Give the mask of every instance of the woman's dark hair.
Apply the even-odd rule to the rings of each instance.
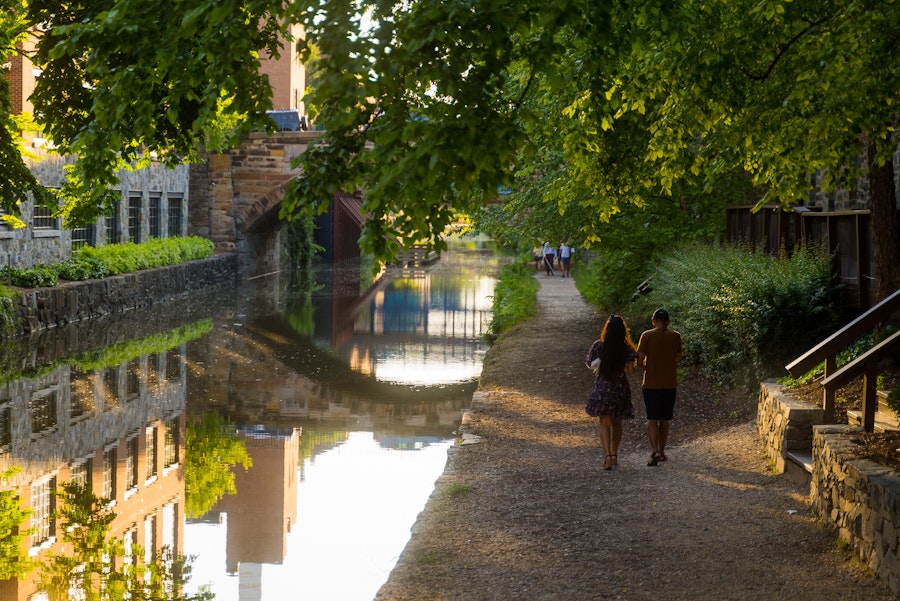
[[[635,347],[630,335],[627,325],[620,315],[612,314],[604,325],[600,335],[602,346],[600,352],[600,375],[607,379],[620,376],[624,371],[630,352],[634,351]]]

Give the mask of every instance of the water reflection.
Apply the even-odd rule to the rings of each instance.
[[[183,546],[185,490],[182,469],[186,390],[185,361],[186,341],[210,330],[212,322],[208,320],[100,348],[93,346],[91,335],[71,344],[74,355],[59,354],[60,345],[29,354],[15,366],[7,355],[0,387],[0,473],[6,474],[0,495],[15,496],[29,513],[19,527],[3,533],[0,573],[20,572],[29,560],[46,568],[51,557],[69,554],[63,542],[67,533],[59,521],[57,492],[65,482],[79,483],[104,501],[98,511],[112,511],[115,516],[107,528],[110,536],[123,542],[121,557],[110,556],[108,570],[122,569],[122,561],[135,569],[153,562],[153,556],[167,550],[177,554]],[[0,581],[0,600],[43,598],[42,570],[38,566],[19,577]],[[78,597],[80,585],[73,580],[71,593]],[[8,511],[1,519],[10,519]]]
[[[61,548],[52,491],[68,480],[85,483],[117,513],[110,532],[134,552],[144,546],[146,556],[164,549],[196,556],[189,595],[208,582],[219,599],[282,599],[288,594],[319,599],[370,599],[385,580],[442,468],[462,412],[472,397],[485,349],[480,337],[487,326],[498,258],[471,244],[448,253],[434,266],[407,270],[369,287],[356,270],[328,272],[319,287],[286,297],[279,282],[147,311],[138,316],[96,321],[6,346],[0,356],[0,468],[23,468],[7,484],[30,510],[30,533],[20,541],[22,556],[40,561]],[[41,598],[37,570],[20,578],[0,581],[0,601]]]

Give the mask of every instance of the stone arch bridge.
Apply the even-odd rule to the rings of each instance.
[[[214,242],[217,252],[237,252],[239,275],[244,279],[282,271],[282,233],[286,223],[278,218],[286,187],[293,178],[302,176],[302,171],[291,168],[291,161],[319,136],[319,132],[290,131],[272,134],[254,133],[244,140],[240,147],[220,154],[210,154],[206,162],[191,166],[188,234],[209,238]],[[326,259],[339,260],[360,257],[357,243],[363,221],[360,196],[338,195],[333,201],[328,214],[319,219],[316,242],[325,248]]]

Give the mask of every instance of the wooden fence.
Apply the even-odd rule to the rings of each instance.
[[[727,209],[727,240],[732,241],[744,241],[754,248],[775,254],[784,249],[790,252],[801,242],[807,245],[819,245],[835,255],[835,269],[844,284],[845,303],[849,308],[868,309],[876,300],[876,289],[873,242],[871,231],[871,218],[869,210],[823,212],[814,208],[796,207],[785,209],[776,205],[766,205],[754,212],[752,206],[734,207]]]

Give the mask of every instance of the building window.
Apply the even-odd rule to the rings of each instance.
[[[114,406],[118,404],[119,396],[119,374],[117,366],[107,367],[103,374],[103,393],[104,403],[110,406]]]
[[[166,352],[166,356],[165,377],[168,382],[176,382],[180,381],[181,375],[181,371],[183,360],[180,350],[175,350],[173,349]]]
[[[29,408],[31,419],[31,430],[32,434],[36,434],[54,429],[57,425],[57,389],[41,390],[33,394],[29,404]]]
[[[145,565],[149,565],[152,561],[154,552],[158,551],[157,535],[156,531],[157,517],[154,513],[145,517],[144,526],[144,559]]]
[[[89,459],[71,465],[70,469],[70,482],[85,487],[90,487],[92,480],[91,474],[92,468],[92,461]]]
[[[136,243],[141,243],[141,229],[140,225],[141,219],[141,212],[142,200],[141,196],[132,196],[128,197],[127,216],[129,241]]]
[[[58,224],[58,219],[53,214],[53,209],[45,206],[36,204],[34,205],[32,225],[34,230],[55,230],[59,229]]]
[[[135,559],[135,555],[138,544],[138,536],[136,528],[132,528],[124,533],[123,538],[124,555],[123,560],[125,573],[129,574],[136,563]]]
[[[151,195],[149,199],[148,221],[149,229],[149,236],[152,238],[159,238],[161,235],[161,197],[158,195]]]
[[[164,459],[166,468],[175,465],[179,462],[178,433],[178,418],[174,418],[165,422],[165,457]]]
[[[138,475],[138,437],[135,436],[126,442],[125,473],[125,489],[130,490],[137,487]]]
[[[55,478],[50,478],[39,483],[33,483],[31,489],[31,547],[38,547],[51,539],[55,534],[55,524],[53,518],[53,492],[55,488]]]
[[[162,513],[162,546],[167,547],[174,551],[176,548],[176,543],[178,539],[178,529],[177,516],[178,504],[173,502],[163,506]]]
[[[0,449],[8,449],[11,445],[11,408],[8,404],[4,406],[0,406]]]
[[[167,233],[168,237],[177,237],[182,235],[183,216],[182,201],[181,196],[170,196],[168,199],[168,229]]]
[[[117,448],[113,447],[105,451],[103,455],[103,481],[102,496],[109,501],[115,500],[116,478]]]
[[[128,362],[126,377],[126,399],[130,401],[140,396],[141,388],[142,370],[141,357],[136,357]]]
[[[90,225],[77,227],[72,230],[71,235],[71,246],[73,251],[86,246],[94,246],[96,238],[96,228],[94,224],[90,224]]]
[[[93,384],[93,375],[89,373],[83,372],[75,368],[72,368],[70,379],[70,418],[78,418],[93,412],[95,408],[95,400]]]
[[[145,456],[146,466],[145,473],[146,479],[151,479],[157,475],[157,427],[147,427],[145,433]]]
[[[116,202],[113,207],[113,211],[111,215],[106,216],[106,244],[115,244],[121,242],[121,223],[119,215],[119,207],[120,203]]]

